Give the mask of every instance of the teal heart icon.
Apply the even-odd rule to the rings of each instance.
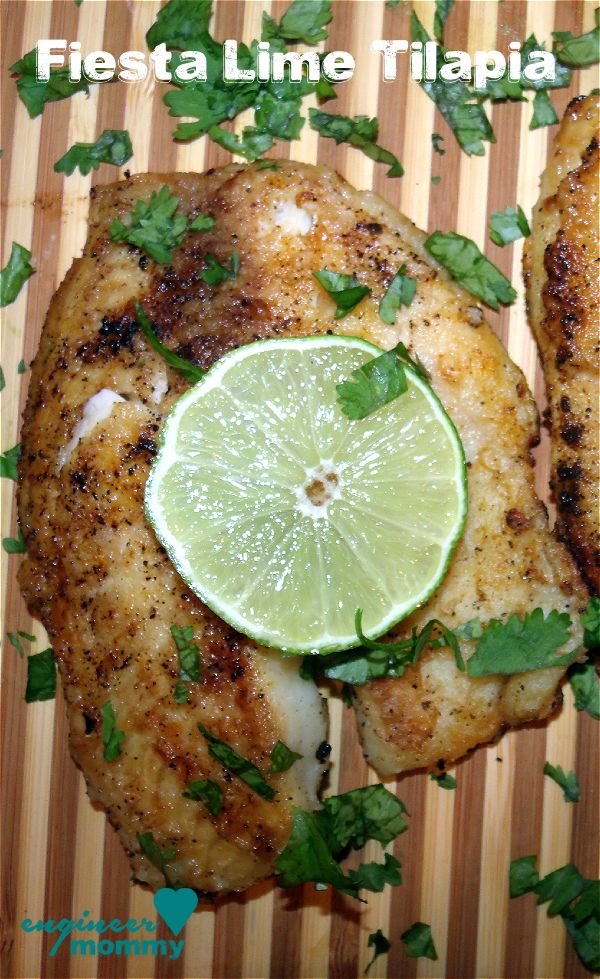
[[[176,890],[169,888],[161,888],[154,894],[154,907],[176,937],[181,932],[198,904],[198,897],[195,891],[189,888],[183,888]]]

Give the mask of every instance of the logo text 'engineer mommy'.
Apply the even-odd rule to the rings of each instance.
[[[49,954],[54,957],[66,938],[77,933],[86,933],[85,937],[70,937],[70,954],[88,956],[103,955],[146,955],[161,956],[173,960],[178,959],[185,945],[185,940],[157,939],[154,935],[159,925],[142,917],[140,921],[132,918],[123,923],[117,917],[108,922],[101,919],[95,921],[89,917],[90,911],[84,911],[78,920],[64,918],[57,921],[24,919],[20,924],[24,932],[42,932],[57,936]],[[135,937],[123,937],[124,932],[133,933]],[[86,937],[95,934],[94,938]]]
[[[509,80],[550,81],[555,79],[556,62],[554,54],[541,50],[529,51],[525,60],[521,55],[521,41],[511,41],[507,56],[498,50],[476,51],[473,56],[463,50],[448,50],[439,58],[439,45],[434,41],[382,40],[373,40],[371,47],[373,55],[381,54],[382,76],[384,81],[395,81],[397,74],[398,56],[408,56],[410,76],[415,81],[453,81],[473,79],[474,89],[484,89],[489,80],[498,80],[507,74]],[[162,42],[150,54],[137,50],[125,51],[117,57],[105,50],[94,50],[83,56],[81,42],[62,39],[40,39],[36,45],[36,76],[39,81],[49,81],[51,68],[68,68],[70,81],[107,82],[117,80],[125,82],[143,81],[150,71],[158,82],[206,82],[208,77],[206,55],[200,50],[190,50],[177,53],[175,69],[171,70],[173,55]],[[241,67],[238,61],[238,41],[228,38],[223,46],[223,77],[226,82],[279,81],[286,79],[299,83],[306,78],[311,82],[317,82],[323,77],[329,81],[338,83],[352,79],[356,66],[355,58],[347,51],[337,50],[321,55],[317,52],[271,51],[269,41],[258,42],[253,67]]]

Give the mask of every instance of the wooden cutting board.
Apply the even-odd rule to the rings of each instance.
[[[67,945],[50,958],[51,936],[22,931],[21,920],[76,918],[86,909],[94,919],[156,918],[150,892],[130,883],[128,864],[113,829],[87,799],[83,779],[68,756],[63,699],[26,706],[23,699],[27,663],[3,640],[3,806],[2,937],[5,977],[355,977],[365,973],[368,934],[380,927],[393,942],[392,951],[375,962],[370,977],[551,977],[588,975],[572,950],[560,918],[550,920],[531,895],[510,902],[507,880],[510,859],[538,853],[543,874],[573,860],[584,875],[597,876],[598,724],[574,711],[568,687],[563,708],[549,724],[508,734],[496,745],[478,750],[456,767],[457,791],[444,791],[421,773],[390,783],[410,811],[410,830],[395,843],[404,884],[370,897],[367,906],[311,887],[287,893],[268,882],[195,913],[185,929],[185,952],[174,962],[148,956],[71,957]],[[171,140],[173,125],[161,100],[165,83],[94,85],[90,93],[47,106],[41,118],[30,120],[7,69],[40,38],[80,39],[83,51],[145,49],[144,35],[161,5],[155,0],[64,0],[4,0],[2,127],[3,266],[14,240],[31,249],[36,273],[2,317],[2,451],[16,444],[29,376],[16,368],[32,361],[49,300],[85,241],[89,187],[117,179],[116,168],[103,165],[92,177],[56,175],[52,165],[77,140],[93,141],[104,128],[128,128],[136,154],[127,165],[131,172],[203,170],[229,161],[229,154],[203,139],[181,146]],[[339,99],[329,111],[379,116],[381,143],[399,156],[407,172],[402,180],[393,180],[357,151],[320,138],[307,128],[298,142],[278,146],[276,154],[335,167],[358,187],[375,189],[423,228],[458,231],[474,239],[520,290],[516,304],[489,318],[543,406],[543,380],[525,315],[521,277],[522,242],[499,250],[486,236],[490,212],[518,203],[530,214],[555,128],[529,132],[530,104],[496,105],[490,113],[498,141],[481,158],[464,155],[420,86],[409,79],[404,58],[396,82],[381,82],[380,57],[369,50],[374,38],[410,38],[408,3],[390,9],[378,0],[335,0],[328,48],[352,51],[358,64],[354,80],[338,87]],[[546,40],[554,28],[579,32],[593,27],[593,2],[457,0],[445,36],[450,49],[507,51],[509,41],[534,33]],[[332,792],[378,780],[362,759],[352,713],[337,700],[331,702]],[[280,17],[287,3],[218,1],[213,25],[216,37],[248,40],[259,35],[262,10]],[[19,629],[35,633],[42,649],[43,631],[28,615],[15,580],[20,558],[2,553],[4,634]],[[407,959],[398,936],[416,919],[431,923],[439,960]],[[560,789],[542,774],[545,759],[577,772],[583,790],[578,804],[565,804]],[[597,85],[595,68],[574,73],[572,88],[552,94],[560,116],[571,97]],[[2,535],[15,534],[14,483],[2,479]],[[546,497],[549,445],[545,436],[537,453],[537,489]],[[414,8],[431,31],[433,2],[416,2]],[[432,153],[431,132],[443,134],[445,156]],[[171,937],[163,924],[158,937]]]

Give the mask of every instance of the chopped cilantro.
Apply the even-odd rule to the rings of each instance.
[[[444,772],[439,774],[433,773],[430,774],[430,779],[436,782],[441,788],[449,790],[454,790],[457,786],[456,778],[447,772]]]
[[[439,71],[445,63],[444,58],[446,51],[441,45],[437,50],[437,80],[424,80],[420,82],[422,88],[435,104],[453,132],[462,149],[469,155],[484,155],[484,142],[496,142],[491,124],[482,106],[466,82],[458,79],[447,82],[439,77]],[[424,44],[431,39],[414,12],[411,16],[411,41],[419,41]]]
[[[352,371],[352,378],[344,381],[336,386],[341,410],[350,418],[354,420],[362,419],[394,400],[408,389],[404,368],[400,360],[392,349],[370,360],[360,367]]]
[[[344,317],[356,307],[371,292],[370,288],[361,285],[353,275],[333,272],[327,269],[323,269],[319,272],[313,272],[314,277],[335,302],[336,308],[334,318],[339,319]]]
[[[26,553],[27,550],[24,536],[21,528],[18,526],[17,531],[18,535],[16,539],[8,537],[2,539],[2,547],[6,553],[18,553],[16,554]]]
[[[17,444],[12,448],[8,450],[0,456],[0,478],[7,478],[18,482],[18,471],[17,464],[21,455],[21,445]]]
[[[585,711],[595,719],[600,720],[600,687],[595,666],[593,662],[588,661],[584,663],[575,663],[569,668],[568,673],[569,682],[575,698],[575,706],[578,711]]]
[[[533,102],[533,114],[528,129],[532,130],[556,124],[559,120],[548,94],[545,90],[538,90],[535,94]]]
[[[545,762],[543,772],[547,775],[562,788],[565,801],[570,802],[577,802],[580,797],[580,786],[575,772],[565,773],[561,766],[554,766],[548,762]]]
[[[240,260],[236,251],[233,250],[229,269],[223,265],[211,255],[205,255],[203,260],[207,263],[207,267],[200,274],[201,277],[207,284],[215,286],[222,284],[224,281],[233,280],[237,277],[240,267]]]
[[[4,390],[6,386],[4,371],[0,365],[0,391]]]
[[[362,847],[368,839],[377,840],[384,846],[408,828],[403,816],[406,812],[405,805],[379,783],[324,800],[322,808],[316,812],[307,812],[293,806],[293,829],[286,847],[277,859],[276,872],[281,875],[280,886],[289,887],[311,881],[321,885],[330,884],[343,893],[358,898],[360,889],[381,890],[385,883],[400,883],[399,864],[395,858],[386,853],[384,864],[366,864],[345,875],[338,860],[349,847],[356,849]]]
[[[227,770],[236,775],[250,787],[253,791],[266,800],[271,801],[275,795],[275,790],[267,782],[257,767],[252,763],[237,753],[230,745],[211,734],[205,726],[199,723],[198,727],[209,744],[209,754]]]
[[[181,705],[188,703],[189,691],[186,683],[181,680],[177,680],[174,691],[173,696],[175,702]]]
[[[441,182],[441,177],[439,175],[435,176],[431,176],[431,182],[433,185],[437,185]]]
[[[204,376],[205,372],[201,368],[187,361],[165,346],[158,338],[149,320],[146,316],[139,302],[135,300],[134,305],[137,319],[141,327],[143,332],[150,344],[165,360],[171,367],[181,372],[189,383],[195,383]]]
[[[258,171],[267,169],[274,170],[278,170],[278,163],[276,160],[262,159],[258,161],[257,160],[255,169]]]
[[[18,653],[21,658],[26,654],[22,644],[21,639],[24,639],[29,642],[36,642],[36,637],[23,631],[19,630],[17,633],[13,632],[7,632],[8,640]]]
[[[220,814],[224,806],[222,789],[217,783],[209,779],[197,780],[189,782],[187,786],[189,790],[182,793],[184,797],[203,802],[206,806],[211,814],[216,817]]]
[[[440,144],[445,140],[439,133],[432,133],[431,138],[433,150],[438,154],[442,156],[445,155],[446,150],[442,148]]]
[[[561,63],[573,68],[586,67],[600,62],[600,8],[596,8],[595,13],[596,25],[591,31],[576,37],[570,32],[553,32],[553,52]]]
[[[444,41],[444,31],[445,23],[454,4],[454,0],[435,0],[435,9],[433,30],[436,40],[442,45]]]
[[[0,272],[0,307],[5,307],[15,300],[25,282],[35,271],[29,262],[32,253],[20,244],[13,242],[8,264]]]
[[[395,9],[396,8],[400,5],[401,1],[402,0],[385,0],[385,6],[391,9]]]
[[[166,864],[175,858],[176,854],[176,849],[171,849],[162,851],[156,842],[152,832],[146,832],[141,834],[137,833],[137,839],[143,851],[151,862],[163,875],[167,884],[172,887],[175,885],[170,881]]]
[[[213,217],[199,213],[188,226],[187,231],[201,233],[212,229],[215,223],[215,219]]]
[[[133,150],[129,133],[124,130],[107,130],[103,131],[99,138],[93,143],[76,142],[54,165],[55,172],[64,172],[70,176],[77,167],[82,175],[86,175],[93,169],[98,169],[101,163],[106,163],[120,166],[129,160],[133,154]]]
[[[463,287],[493,309],[498,311],[499,303],[507,305],[514,301],[517,294],[506,277],[482,253],[472,240],[453,232],[444,233],[436,231],[426,240],[425,245],[428,252],[443,265],[453,278]]]
[[[24,103],[31,118],[38,116],[43,112],[46,103],[67,98],[78,92],[83,91],[89,94],[89,84],[83,73],[80,81],[70,81],[69,76],[69,68],[66,66],[59,69],[51,69],[48,81],[37,80],[36,70],[37,60],[35,47],[9,68],[11,73],[19,75],[16,82],[18,93]]]
[[[600,646],[600,597],[592,597],[589,602],[585,612],[581,617],[581,622],[584,627],[584,645],[589,649],[593,649]]]
[[[56,693],[56,664],[52,649],[48,648],[39,653],[30,655],[27,660],[28,675],[24,701],[28,703],[53,699]]]
[[[417,921],[401,934],[401,939],[406,947],[405,952],[408,957],[425,957],[432,960],[437,960],[437,955],[432,935],[430,926],[423,922]]]
[[[112,704],[109,700],[101,709],[102,726],[103,756],[105,761],[112,762],[121,754],[121,750],[120,746],[126,734],[117,728],[116,723],[116,716]]]
[[[536,608],[522,619],[513,614],[506,622],[494,619],[489,622],[478,644],[475,652],[468,662],[467,671],[470,676],[505,675],[557,666],[569,665],[579,650],[574,650],[557,658],[556,653],[569,640],[571,620],[568,614],[552,610],[546,618],[541,608]]]
[[[573,863],[561,867],[540,879],[535,868],[536,856],[528,856],[512,861],[509,873],[510,896],[514,898],[530,892],[537,894],[537,904],[550,902],[547,912],[549,917],[560,913],[577,954],[587,969],[594,973],[600,971],[600,881],[584,878]]]
[[[393,277],[387,290],[379,303],[379,317],[390,326],[394,324],[397,312],[401,305],[409,306],[414,298],[417,284],[415,280],[406,274],[408,268],[403,264]]]
[[[188,695],[187,682],[199,682],[201,678],[199,649],[196,644],[192,642],[194,631],[193,625],[181,627],[172,625],[170,630],[177,649],[180,672],[180,677],[177,682],[174,694],[174,700],[180,704],[188,703]]]
[[[377,931],[369,935],[367,945],[368,948],[374,947],[374,952],[373,956],[365,968],[365,973],[367,973],[379,955],[387,954],[391,947],[391,943],[384,935],[381,929],[378,929]]]
[[[295,761],[299,760],[304,756],[289,749],[282,741],[278,740],[271,752],[270,758],[271,760],[268,772],[270,774],[286,771],[291,768]]]
[[[117,219],[112,222],[110,230],[111,240],[115,242],[126,242],[140,249],[160,264],[167,265],[171,262],[173,249],[179,245],[187,229],[187,218],[183,215],[174,216],[180,200],[176,195],[171,196],[169,186],[165,185],[157,192],[153,191],[148,202],[137,199],[128,224]]]
[[[493,211],[490,220],[490,238],[497,245],[502,247],[523,237],[528,237],[531,233],[527,219],[521,207],[514,208],[507,206],[504,212]]]
[[[208,130],[208,134],[211,139],[233,154],[244,156],[249,162],[253,162],[263,153],[268,151],[274,145],[274,140],[270,133],[264,132],[253,126],[245,126],[240,138],[234,133],[224,129],[217,125],[213,125]]]
[[[328,31],[324,28],[332,19],[331,0],[293,0],[278,24],[269,14],[263,13],[262,40],[270,40],[277,38],[291,42],[302,42],[308,45],[315,45],[328,37]]]
[[[379,146],[376,142],[378,135],[378,120],[364,115],[358,115],[352,118],[345,116],[325,113],[315,108],[309,108],[309,118],[310,126],[324,137],[333,138],[338,145],[344,141],[359,149],[372,160],[383,163],[390,168],[387,173],[387,177],[401,177],[404,173],[403,167],[395,156],[389,151]]]
[[[202,42],[209,26],[212,4],[211,0],[169,0],[158,12],[156,21],[147,32],[146,39],[148,47],[152,50],[162,43],[166,44],[167,49],[190,50],[202,47]]]
[[[23,360],[21,360],[18,365],[17,368],[17,373],[20,375],[24,374],[26,370],[26,366]]]

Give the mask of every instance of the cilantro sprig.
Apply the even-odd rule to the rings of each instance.
[[[568,670],[568,679],[575,698],[575,708],[579,711],[584,711],[595,719],[600,720],[600,686],[595,665],[591,660],[584,663],[574,663]]]
[[[7,264],[0,272],[0,307],[5,307],[15,300],[25,282],[35,271],[29,260],[32,254],[28,249],[16,242],[13,242],[10,256]]]
[[[175,215],[180,199],[170,193],[169,185],[164,185],[158,192],[153,191],[148,202],[138,199],[129,215],[129,222],[125,223],[119,219],[113,220],[110,229],[110,239],[118,243],[125,242],[139,248],[160,264],[167,265],[171,262],[173,249],[180,245],[189,223],[184,215]]]
[[[573,771],[565,773],[561,766],[553,766],[550,762],[545,762],[543,770],[544,774],[550,777],[563,791],[565,801],[570,802],[577,802],[580,797],[580,786],[576,775]]]
[[[367,947],[375,949],[374,950],[373,956],[365,968],[365,974],[368,974],[369,970],[379,956],[388,953],[391,947],[391,943],[388,938],[384,935],[381,929],[377,929],[377,931],[368,935]]]
[[[536,608],[521,619],[516,614],[503,621],[492,619],[487,625],[473,655],[468,661],[467,670],[469,676],[507,675],[534,670],[569,665],[579,653],[579,647],[561,656],[556,655],[558,651],[570,639],[570,615],[553,610],[545,617],[542,608]]]
[[[588,879],[582,876],[575,865],[571,863],[557,869],[541,879],[535,868],[536,856],[525,856],[512,861],[509,872],[509,887],[511,899],[531,892],[536,893],[538,905],[550,902],[547,911],[548,916],[561,915],[575,950],[584,965],[592,972],[600,971],[600,881]]]
[[[600,8],[596,8],[595,13],[596,26],[590,31],[579,36],[575,36],[570,32],[553,32],[553,52],[561,63],[572,68],[586,67],[598,63],[600,59]]]
[[[145,336],[150,344],[164,359],[171,367],[181,372],[189,383],[194,384],[204,376],[205,371],[196,365],[184,359],[164,345],[158,338],[149,319],[145,314],[140,303],[136,300],[134,304],[137,319]]]
[[[19,76],[16,81],[18,93],[25,105],[30,117],[34,118],[42,113],[46,103],[65,99],[81,91],[89,94],[89,83],[83,74],[80,81],[71,81],[69,77],[69,68],[65,66],[59,69],[51,69],[48,81],[38,80],[36,74],[37,57],[35,48],[26,54],[18,61],[9,68],[10,72]]]
[[[500,303],[508,305],[516,300],[517,293],[500,270],[484,256],[472,240],[453,232],[444,233],[437,231],[426,239],[425,248],[450,274],[456,282],[493,309],[498,311]]]
[[[275,797],[275,790],[266,780],[258,768],[251,762],[243,757],[228,744],[211,733],[202,723],[197,726],[208,743],[209,754],[227,770],[233,773],[243,781],[257,794],[270,802]]]
[[[489,228],[490,239],[497,245],[502,247],[523,237],[528,237],[531,233],[527,219],[521,207],[517,205],[516,209],[507,205],[504,212],[493,212],[490,219]]]
[[[101,163],[106,163],[121,166],[133,156],[133,149],[129,133],[125,130],[111,130],[105,129],[94,143],[76,142],[54,165],[55,172],[63,172],[70,176],[77,167],[82,175],[87,175],[92,169],[97,170]]]
[[[395,155],[377,144],[379,125],[377,119],[362,115],[351,117],[326,113],[314,108],[309,108],[309,125],[322,136],[334,139],[337,145],[344,142],[358,149],[375,162],[385,163],[389,168],[387,177],[402,177],[405,171]]]
[[[293,828],[286,847],[277,859],[276,873],[280,875],[279,886],[290,887],[312,881],[318,885],[330,885],[343,893],[358,899],[360,890],[380,891],[386,883],[399,884],[401,879],[398,861],[387,853],[383,864],[364,864],[345,874],[339,862],[350,849],[360,849],[370,838],[386,846],[398,835],[408,828],[405,820],[406,810],[402,802],[379,783],[325,799],[320,810],[310,813],[293,806]]]
[[[328,32],[324,28],[332,19],[331,0],[293,0],[278,23],[265,12],[263,12],[262,27],[262,40],[280,39],[293,42],[302,42],[308,45],[315,45],[328,37]]]
[[[409,957],[425,957],[434,961],[438,958],[433,939],[430,925],[423,922],[417,921],[401,934],[401,939],[405,946],[405,954]]]

